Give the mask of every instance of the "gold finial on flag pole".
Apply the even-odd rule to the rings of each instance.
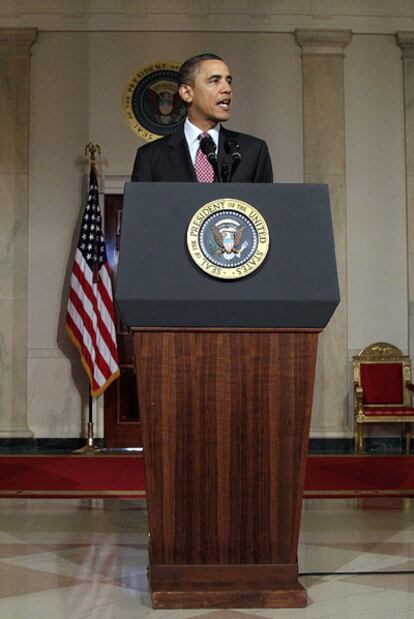
[[[90,162],[93,167],[95,164],[95,154],[96,152],[99,156],[101,153],[101,149],[99,144],[95,144],[95,145],[91,142],[89,142],[85,147],[85,156],[87,156],[90,158]]]

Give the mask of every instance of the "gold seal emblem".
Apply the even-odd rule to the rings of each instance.
[[[187,244],[190,255],[194,261],[203,271],[216,278],[231,280],[241,278],[251,274],[262,265],[269,248],[269,234],[268,227],[264,218],[255,207],[238,199],[226,198],[220,198],[204,205],[194,214],[188,226],[187,233]]]
[[[185,106],[178,93],[178,72],[181,64],[174,62],[164,62],[160,61],[143,67],[136,72],[129,80],[125,87],[122,100],[122,105],[125,117],[130,128],[141,138],[147,141],[151,141],[174,132],[179,128],[184,121],[186,111]]]

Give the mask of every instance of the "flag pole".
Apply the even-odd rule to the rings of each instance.
[[[90,384],[88,379],[88,411],[87,434],[87,443],[81,448],[74,451],[75,454],[88,455],[98,455],[101,451],[94,443],[94,433],[93,410],[93,400],[90,388]],[[91,168],[92,166],[95,170],[95,153],[100,154],[101,150],[98,144],[94,145],[91,141],[85,146],[85,156],[89,156]]]
[[[92,396],[90,392],[90,386],[88,380],[89,400],[88,404],[89,408],[88,412],[87,435],[87,441],[86,445],[81,448],[74,451],[73,453],[77,454],[86,455],[96,455],[102,452],[94,443],[94,434],[93,411],[93,400]]]

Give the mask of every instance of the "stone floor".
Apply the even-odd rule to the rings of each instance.
[[[305,500],[304,505],[299,558],[301,581],[308,591],[309,603],[306,609],[276,610],[217,610],[155,611],[150,608],[146,578],[147,551],[146,512],[144,501],[99,500],[52,500],[0,499],[0,618],[5,619],[81,619],[85,618],[124,619],[146,617],[153,619],[204,617],[208,619],[248,619],[252,617],[303,619],[340,618],[367,619],[414,618],[414,500],[397,498]]]

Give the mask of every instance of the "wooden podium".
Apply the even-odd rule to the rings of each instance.
[[[271,234],[271,253],[261,269],[243,281],[222,282],[205,275],[191,262],[184,244],[185,230],[193,211],[223,193],[224,185],[150,184],[127,184],[116,298],[122,316],[133,331],[139,404],[142,418],[150,540],[149,584],[154,608],[253,608],[305,607],[307,594],[298,581],[297,553],[318,337],[339,301],[327,190],[325,186],[241,185],[224,186],[226,193],[255,205],[267,220]],[[161,249],[155,259],[150,230],[166,230]],[[297,254],[282,250],[290,246],[294,237]]]

